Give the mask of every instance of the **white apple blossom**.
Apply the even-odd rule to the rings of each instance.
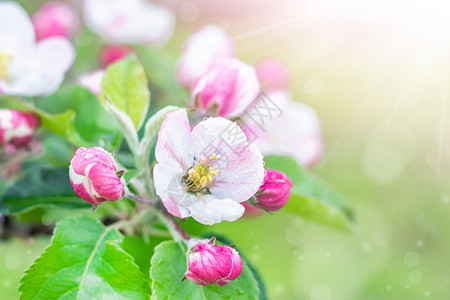
[[[48,38],[36,43],[35,33],[31,22],[25,10],[18,4],[14,2],[2,2],[0,5],[0,91],[5,94],[27,96],[41,96],[50,94],[56,91],[63,81],[65,72],[70,68],[74,60],[75,53],[73,47],[67,39],[60,37],[54,37]]]
[[[202,121],[191,130],[185,109],[181,109],[169,114],[160,129],[155,152],[157,161],[153,173],[156,192],[169,212],[177,217],[186,218],[191,216],[200,223],[209,225],[225,221],[234,221],[242,216],[245,209],[240,203],[249,199],[258,191],[264,177],[264,167],[262,154],[254,144],[248,144],[245,135],[236,123],[221,117],[214,117]]]
[[[162,44],[168,40],[171,36],[175,25],[175,16],[171,10],[163,6],[149,3],[143,0],[85,0],[83,9],[85,21],[87,25],[90,29],[98,34],[104,39],[110,42],[117,43],[136,43],[150,45]]]

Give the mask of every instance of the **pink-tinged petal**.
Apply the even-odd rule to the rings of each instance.
[[[270,211],[277,211],[281,209],[287,202],[290,196],[290,190],[293,186],[291,180],[284,173],[274,170],[269,169],[266,173],[264,180],[264,184],[260,188],[260,190],[256,196],[257,201],[256,205],[261,208]]]
[[[259,189],[264,177],[264,166],[263,157],[260,151],[254,144],[251,144],[246,147],[242,147],[235,152],[229,154],[231,163],[225,169],[221,169],[219,174],[217,175],[209,189],[213,195],[219,198],[229,198],[239,202],[243,202],[251,198]]]
[[[161,199],[168,212],[175,216],[182,218],[186,218],[190,216],[190,212],[186,207],[192,205],[196,200],[194,195],[187,193],[182,185],[182,178],[186,172],[179,167],[173,167],[169,165],[156,164],[153,170],[154,182],[156,193]]]
[[[246,108],[257,98],[260,86],[254,70],[251,66],[232,58],[217,60],[202,74],[192,86],[191,95],[191,106],[199,108],[201,112],[205,113],[210,110],[217,115],[224,117],[236,117],[243,113]]]
[[[37,40],[45,39],[50,37],[59,36],[71,39],[79,29],[81,24],[78,13],[73,7],[63,2],[55,1],[44,3],[44,5],[32,16],[32,21],[35,31]]]
[[[18,148],[22,147],[27,146],[32,139],[35,129],[39,127],[40,121],[36,115],[32,113],[27,113],[21,112],[14,110],[4,109],[0,109],[0,128],[1,132],[0,145],[4,146],[10,144]]]
[[[190,211],[192,217],[199,222],[206,225],[212,225],[223,221],[227,221],[231,222],[237,220],[243,215],[245,211],[244,207],[240,204],[230,199],[218,199],[213,195],[206,195],[201,197],[192,205],[188,207]]]
[[[116,174],[117,170],[113,157],[101,147],[95,147],[91,148],[79,148],[72,159],[69,168],[69,177],[76,193],[85,200],[91,203],[98,204],[104,201],[115,201],[123,197],[124,193],[123,184]]]
[[[235,50],[233,42],[223,29],[215,25],[206,25],[189,37],[184,46],[183,52],[177,63],[176,76],[179,84],[187,88],[191,87],[191,86],[200,75],[202,75],[215,60],[228,57],[233,57],[235,54]]]
[[[185,109],[181,109],[168,114],[159,131],[155,152],[155,156],[158,163],[173,166],[174,168],[181,167],[181,169],[186,170],[193,165],[193,154],[191,148],[191,135],[189,122],[186,111]]]
[[[84,186],[83,184],[74,184],[71,180],[71,183],[73,187],[76,194],[84,200],[88,202],[89,203],[96,205],[100,204],[100,203],[104,201],[98,201],[95,197],[91,197],[91,196]]]
[[[88,166],[94,163],[100,163],[106,165],[107,167],[117,169],[113,158],[110,153],[109,153],[100,147],[96,147],[88,148],[81,147],[77,149],[77,151],[72,159],[71,164],[75,172],[78,174],[87,176],[89,173],[85,172]]]
[[[216,284],[222,286],[235,279],[242,273],[242,261],[238,252],[234,249],[228,246],[214,245],[214,241],[208,240],[202,240],[193,245],[188,251],[188,269],[185,274],[186,278],[200,285]]]
[[[121,181],[117,176],[115,168],[111,168],[111,167],[100,163],[96,163],[91,167],[88,175],[92,182],[94,188],[97,193],[103,198],[108,201],[116,201],[124,196],[124,189]]]
[[[32,24],[25,10],[18,4],[12,1],[0,3],[0,44],[2,48],[2,51],[14,54],[22,51],[22,49],[26,49],[32,47],[35,41],[35,37]]]
[[[317,163],[321,158],[323,151],[323,145],[320,121],[315,111],[310,107],[302,103],[293,101],[290,95],[287,91],[274,91],[266,94],[272,101],[282,109],[282,115],[278,117],[276,116],[271,120],[266,120],[265,128],[260,128],[254,121],[247,117],[242,118],[245,125],[244,131],[256,136],[255,143],[263,154],[278,154],[292,156],[303,166],[310,167]]]
[[[248,144],[245,134],[236,123],[226,119],[214,117],[204,121],[195,126],[192,132],[192,143],[195,156],[199,159],[213,155],[211,154],[221,155],[220,159],[211,164],[213,167],[219,170],[219,174],[217,175],[209,188],[212,194],[220,199],[225,198],[229,198],[237,202],[242,202],[247,200],[257,192],[264,178],[264,167],[262,154],[255,145]]]
[[[105,70],[96,70],[91,72],[82,74],[78,79],[78,83],[82,86],[86,88],[91,92],[96,95],[100,94],[101,90],[101,84],[105,74]]]
[[[290,74],[289,69],[284,62],[277,59],[263,59],[256,64],[255,67],[256,72],[261,85],[261,88],[266,91],[274,90],[287,89],[289,84],[290,78]]]

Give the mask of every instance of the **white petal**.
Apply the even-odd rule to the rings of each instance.
[[[174,215],[181,218],[185,218],[190,216],[189,210],[187,208],[195,203],[196,199],[192,194],[187,193],[182,185],[182,176],[184,175],[184,171],[167,165],[156,164],[153,171],[155,189],[157,194],[161,199],[164,205],[169,212]]]
[[[223,29],[215,25],[210,24],[203,27],[189,37],[184,47],[182,55],[179,59],[177,65],[177,79],[182,86],[189,88],[199,76],[203,74],[214,60],[227,57],[233,57],[235,53],[234,45],[231,39]]]
[[[194,205],[189,207],[190,212],[193,218],[199,222],[206,225],[212,225],[223,221],[227,221],[231,222],[236,220],[240,218],[243,214],[245,212],[245,208],[240,204],[230,199],[218,199],[211,195],[205,195],[197,200]]]
[[[159,131],[155,152],[156,160],[161,164],[173,166],[175,168],[179,167],[186,171],[193,163],[193,155],[191,147],[191,135],[189,122],[185,108],[179,110],[168,114]]]
[[[35,36],[33,27],[28,15],[24,9],[18,4],[14,2],[4,2],[0,4],[0,39],[1,51],[12,53],[13,55],[27,48],[32,47],[35,41]]]
[[[246,201],[252,197],[259,189],[264,179],[264,168],[263,157],[260,151],[254,144],[250,144],[249,146],[238,153],[232,152],[227,155],[234,155],[234,158],[230,159],[222,156],[222,166],[226,166],[225,168],[221,168],[219,174],[214,179],[213,183],[209,188],[212,194],[213,195],[220,199],[225,198],[229,198],[237,202],[241,202]],[[226,165],[225,159],[228,159],[230,165]]]
[[[42,60],[45,72],[52,73],[65,73],[72,65],[75,58],[75,51],[73,47],[70,42],[66,38],[58,37],[52,37],[43,40],[36,45],[35,54],[37,59]]]
[[[86,0],[84,6],[84,11],[86,22],[90,29],[97,33],[110,42],[154,44],[165,42],[172,34],[175,23],[175,18],[172,11],[162,6],[154,5],[141,0],[115,1],[117,0]]]
[[[246,125],[254,133],[250,135],[256,136],[255,143],[264,154],[279,154],[293,156],[302,166],[311,166],[318,162],[322,155],[323,150],[323,146],[320,122],[316,112],[310,107],[305,104],[299,102],[293,101],[290,95],[287,91],[280,90],[268,93],[267,95],[282,111],[282,115],[278,117],[276,116],[271,120],[267,120],[263,129],[256,125],[254,121],[247,117],[243,120]]]

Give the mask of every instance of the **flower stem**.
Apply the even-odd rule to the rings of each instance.
[[[125,197],[131,200],[148,204],[153,205],[154,205],[157,203],[157,199],[153,199],[142,197],[138,195],[134,194],[125,186],[124,188],[125,192],[124,198]]]
[[[163,207],[162,207],[160,212],[158,215],[161,221],[165,223],[173,237],[175,241],[183,241],[186,243],[191,239],[190,235],[184,231],[184,230],[179,224],[175,218]]]

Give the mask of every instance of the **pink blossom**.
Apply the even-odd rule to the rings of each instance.
[[[176,78],[180,85],[187,88],[190,88],[197,78],[204,73],[213,62],[222,58],[235,57],[235,50],[233,42],[223,29],[215,25],[210,24],[201,28],[189,37],[184,46],[182,54],[178,61],[176,71]]]
[[[214,283],[220,286],[222,286],[237,278],[242,273],[242,261],[238,252],[234,249],[228,246],[214,245],[214,238],[211,240],[205,240],[199,241],[192,247],[188,250],[188,269],[184,275],[187,278],[197,284],[202,285],[208,285]]]
[[[269,211],[276,211],[281,209],[285,205],[289,198],[290,194],[290,190],[292,187],[292,183],[290,179],[284,173],[274,170],[268,169],[264,178],[264,184],[260,188],[260,192],[255,196],[257,200],[256,206]]]
[[[78,79],[78,83],[82,86],[86,88],[94,94],[96,95],[100,94],[101,90],[101,84],[105,74],[105,70],[96,70],[94,71],[82,74]]]
[[[69,169],[69,174],[71,183],[75,191],[81,198],[90,203],[97,205],[105,201],[116,201],[124,196],[124,191],[123,184],[117,174],[117,167],[111,154],[100,147],[86,148],[78,148],[71,162]]]
[[[21,112],[14,110],[4,109],[0,109],[0,146],[11,146],[15,148],[23,147],[27,145],[31,140],[36,129],[39,127],[40,123],[38,116],[32,113]]]
[[[113,43],[136,43],[150,45],[163,44],[171,37],[175,24],[175,17],[172,11],[165,7],[160,5],[152,4],[148,1],[140,0],[114,1],[116,0],[85,0],[83,8],[86,24],[90,29],[98,34],[104,39]]]
[[[274,90],[287,89],[289,84],[290,78],[289,70],[285,63],[277,59],[269,59],[267,58],[260,61],[255,65],[255,69],[262,89],[266,91]]]
[[[159,132],[155,153],[157,161],[153,173],[156,192],[169,212],[177,217],[186,218],[191,216],[200,223],[210,225],[224,221],[233,221],[241,217],[244,212],[244,208],[240,203],[249,199],[258,191],[264,176],[264,170],[262,156],[254,144],[248,144],[244,133],[234,122],[220,117],[209,118],[201,122],[191,130],[185,108],[169,114],[163,123]]]
[[[105,68],[111,64],[123,58],[124,58],[134,50],[130,47],[125,45],[117,44],[108,44],[103,46],[100,52],[99,59],[99,63],[102,68]]]
[[[257,117],[251,118],[247,115],[243,117],[241,125],[249,140],[254,140],[254,142],[265,155],[274,154],[286,155],[291,156],[296,159],[299,164],[306,167],[310,167],[316,164],[320,160],[323,150],[323,145],[320,122],[316,113],[312,108],[300,102],[293,101],[289,93],[284,90],[278,90],[267,93],[267,97],[272,102],[271,106],[276,105],[281,111],[281,116],[274,115],[271,120],[266,117],[264,126],[261,125],[261,121]],[[266,113],[263,109],[260,114]]]
[[[34,30],[30,20],[24,9],[18,4],[14,2],[0,2],[0,91],[5,94],[27,96],[41,96],[50,94],[54,92],[58,89],[64,78],[64,74],[72,65],[75,55],[74,49],[67,39],[60,37],[52,37],[36,43]]]
[[[199,110],[203,113],[209,113],[224,117],[236,117],[243,113],[246,108],[257,98],[260,87],[254,68],[234,58],[228,58],[219,60],[212,64],[204,74],[200,76],[194,84],[191,90],[191,105]]]
[[[51,37],[59,36],[72,39],[77,31],[79,30],[81,25],[78,13],[73,7],[63,2],[55,1],[44,3],[44,5],[32,16],[32,21],[35,31],[37,40],[39,41]]]

